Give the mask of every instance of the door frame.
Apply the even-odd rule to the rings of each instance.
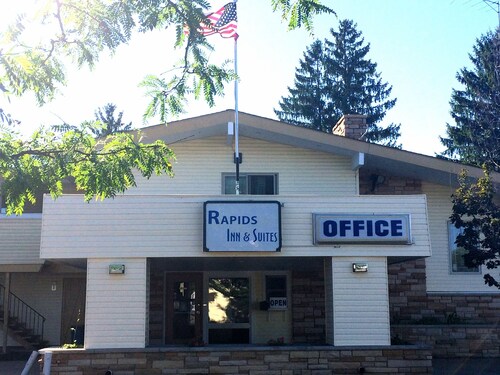
[[[204,284],[204,276],[202,272],[165,272],[165,287],[164,296],[165,300],[164,319],[164,343],[167,345],[181,345],[193,343],[194,345],[197,340],[203,340],[204,315],[203,306]],[[173,320],[173,304],[170,302],[173,296],[173,282],[180,279],[187,281],[194,281],[196,286],[195,309],[195,338],[175,340],[173,336],[172,324]]]

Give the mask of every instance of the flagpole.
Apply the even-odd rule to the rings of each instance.
[[[235,161],[236,167],[235,190],[235,194],[238,195],[240,194],[239,171],[240,158],[239,155],[239,133],[238,98],[238,80],[237,57],[237,41],[238,37],[234,37],[234,69],[235,75],[234,88],[235,110],[235,127],[234,131],[235,135]],[[237,0],[233,0],[233,2],[236,6]]]

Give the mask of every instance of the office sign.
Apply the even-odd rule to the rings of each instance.
[[[281,207],[280,202],[274,201],[206,201],[204,205],[204,251],[268,252],[273,251],[281,251]]]
[[[411,244],[410,216],[406,214],[372,215],[324,214],[313,214],[314,240],[314,244],[345,243],[370,243],[393,244]]]

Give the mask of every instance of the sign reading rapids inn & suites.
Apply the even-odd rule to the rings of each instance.
[[[206,201],[204,205],[204,251],[219,251],[260,252],[280,251],[281,247],[281,204],[277,201]]]

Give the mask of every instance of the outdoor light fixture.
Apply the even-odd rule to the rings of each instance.
[[[109,274],[124,274],[125,272],[125,265],[121,264],[112,264],[110,265],[109,266]]]
[[[354,263],[352,264],[353,272],[368,272],[368,264],[366,263]]]

